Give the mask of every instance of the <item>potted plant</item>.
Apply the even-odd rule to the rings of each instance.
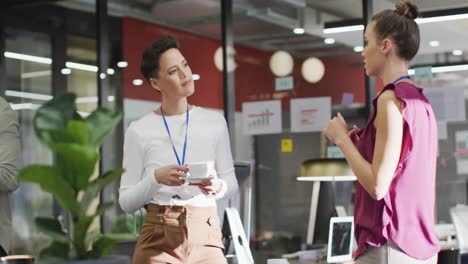
[[[108,209],[113,206],[114,202],[101,203],[97,208],[93,208],[92,203],[106,186],[119,178],[123,172],[122,168],[111,170],[92,179],[99,159],[99,149],[106,135],[110,133],[121,119],[122,115],[121,111],[111,111],[104,108],[98,108],[85,118],[81,117],[76,110],[74,94],[69,93],[54,98],[39,108],[34,117],[34,128],[37,136],[54,154],[54,161],[52,165],[34,164],[23,168],[17,175],[17,180],[39,184],[43,190],[52,194],[63,209],[67,214],[67,219],[65,227],[58,219],[40,217],[35,219],[38,230],[49,236],[52,241],[40,254],[39,260],[48,259],[65,263],[119,263],[129,263],[129,258],[112,257],[101,258],[111,252],[115,240],[110,236],[89,230],[92,223]]]

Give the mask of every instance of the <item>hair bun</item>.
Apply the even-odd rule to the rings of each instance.
[[[414,19],[418,17],[419,11],[418,13],[418,8],[413,4],[408,1],[404,0],[400,0],[398,4],[396,4],[396,8],[395,12],[399,13],[400,15],[405,16],[411,19]]]

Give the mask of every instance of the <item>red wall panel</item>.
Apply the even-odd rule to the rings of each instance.
[[[359,54],[327,58],[322,59],[325,66],[325,74],[322,80],[315,84],[308,83],[301,77],[300,70],[302,61],[296,60],[293,74],[294,82],[294,91],[276,93],[274,89],[275,79],[269,68],[269,59],[272,53],[242,46],[235,46],[236,53],[235,58],[237,66],[235,73],[236,101],[236,110],[240,111],[242,102],[263,100],[282,99],[283,110],[289,111],[289,98],[296,98],[326,96],[331,96],[333,104],[339,104],[343,93],[354,93],[354,102],[365,103],[364,79],[364,72],[360,65],[361,59]],[[128,66],[124,71],[124,94],[126,98],[156,101],[161,101],[160,96],[145,80],[143,86],[133,86],[132,79],[144,79],[139,70],[142,51],[153,41],[166,35],[172,35],[180,41],[181,51],[188,61],[193,72],[201,75],[201,79],[195,82],[196,93],[188,100],[193,104],[211,108],[223,109],[222,73],[215,67],[213,57],[216,50],[222,43],[218,40],[213,39],[131,18],[123,18],[123,50],[124,60],[128,61]]]
[[[169,28],[130,18],[124,18],[122,27],[123,33],[123,52],[124,60],[128,62],[128,66],[124,72],[124,94],[126,98],[138,99],[156,101],[160,101],[161,98],[158,92],[154,90],[144,78],[139,69],[143,50],[155,40],[167,35],[171,35],[179,40],[181,47],[181,51],[188,61],[193,73],[201,74],[201,79],[195,82],[196,93],[189,99],[192,104],[213,108],[223,108],[222,75],[215,67],[212,56],[219,45],[219,41],[199,36],[189,33]],[[143,86],[135,86],[131,83],[133,79],[140,79],[145,80]]]

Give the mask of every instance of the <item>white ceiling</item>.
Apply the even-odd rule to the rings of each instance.
[[[420,24],[421,42],[419,53],[421,55],[450,52],[455,49],[465,50],[468,53],[468,19],[451,21],[424,24]],[[420,11],[438,10],[464,7],[468,7],[468,1],[464,0],[448,0],[444,1],[430,0],[416,0],[412,2],[418,5]],[[337,10],[353,10],[347,13],[357,18],[361,13],[359,8],[351,8],[351,5],[361,6],[361,0],[335,0],[327,1],[309,0],[306,2],[320,2],[323,6],[328,5]],[[342,43],[352,47],[362,45],[362,31],[351,32],[332,34],[321,34],[322,37],[331,37]],[[398,1],[380,0],[374,2],[375,13],[379,12],[385,9],[393,8],[393,5]],[[440,42],[440,47],[430,47],[429,42],[435,40]],[[339,8],[334,7],[341,4]]]
[[[353,47],[362,45],[362,32],[341,33],[330,35],[326,35],[322,32],[325,22],[362,18],[362,0],[233,0],[233,21],[234,41],[241,44],[264,50],[273,51],[280,49],[286,50],[298,58],[333,56],[353,53]],[[220,0],[109,0],[109,10],[112,15],[131,16],[171,26],[202,35],[220,39]],[[465,20],[424,24],[420,24],[421,34],[420,58],[443,53],[448,53],[455,49],[462,49],[468,55],[468,19]],[[468,0],[413,0],[421,12],[446,9],[468,7]],[[373,0],[374,13],[387,9],[393,9],[395,4],[399,0]],[[62,2],[62,5],[70,5],[81,6],[95,2],[90,0],[70,0]],[[293,34],[292,29],[302,24],[306,32],[303,36]],[[323,44],[323,38],[332,37],[337,41],[332,45]],[[441,43],[439,47],[430,47],[428,43],[433,40],[437,40]]]
[[[346,18],[355,18],[362,17],[362,0],[304,0],[307,6],[319,8],[320,9],[332,13],[341,14],[341,17]],[[468,0],[412,0],[411,2],[415,4],[420,11],[430,11],[448,9],[468,7]],[[375,13],[387,9],[394,9],[394,5],[400,1],[398,0],[374,0],[373,3]]]
[[[468,19],[453,21],[448,21],[435,23],[419,24],[420,29],[421,39],[419,54],[423,55],[439,53],[452,52],[452,50],[457,49],[468,51]],[[340,42],[350,46],[357,46],[362,45],[362,31],[351,32],[332,34],[321,34],[324,36],[333,38]],[[428,42],[436,40],[440,42],[440,47],[431,47]]]

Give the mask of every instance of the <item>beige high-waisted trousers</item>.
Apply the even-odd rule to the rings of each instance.
[[[135,249],[132,264],[160,264],[164,263],[177,264],[226,264],[227,262],[224,256],[224,248],[222,242],[222,237],[219,220],[215,207],[173,206],[165,206],[153,204],[147,205],[147,214]]]
[[[434,256],[426,260],[419,260],[411,257],[404,253],[396,244],[392,242],[388,242],[388,243],[378,248],[372,247],[369,246],[365,252],[355,260],[354,264],[437,264],[437,254]]]

